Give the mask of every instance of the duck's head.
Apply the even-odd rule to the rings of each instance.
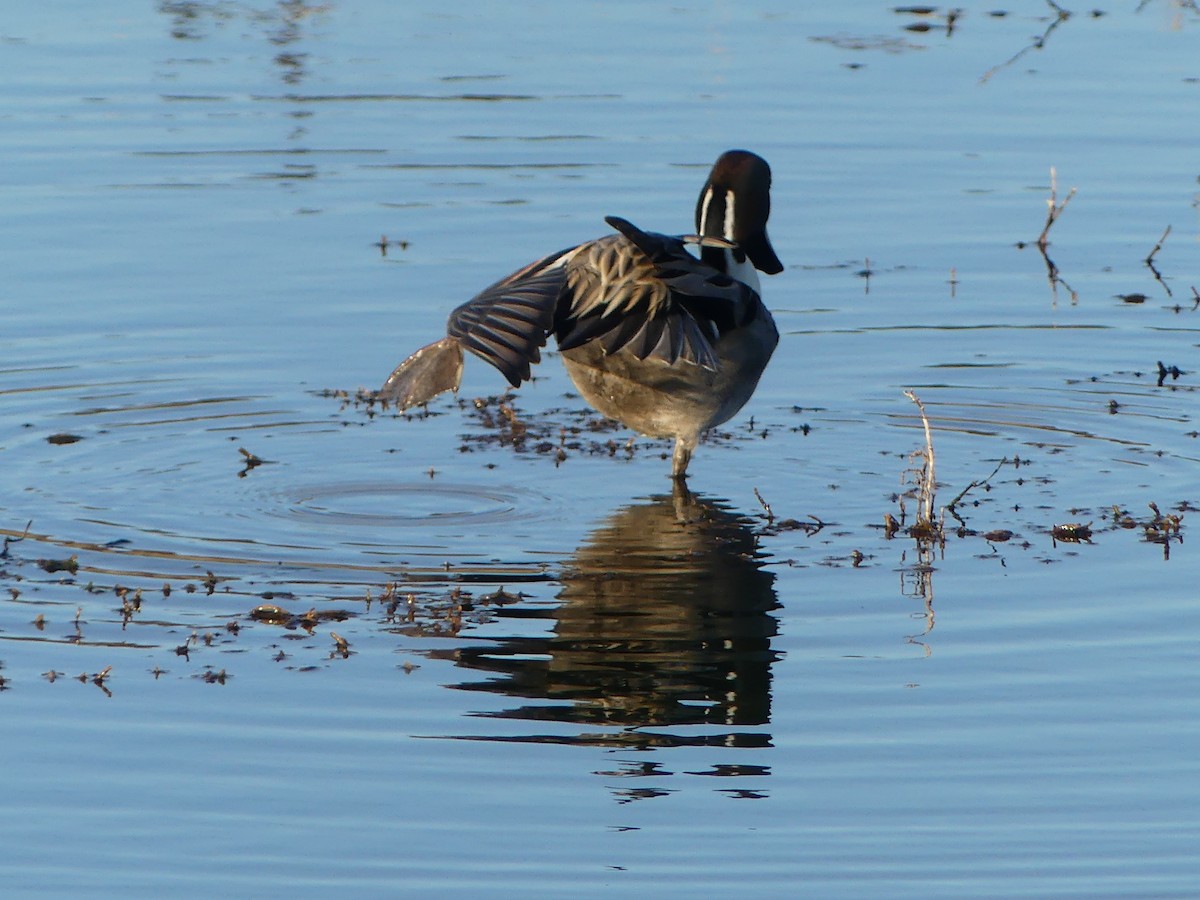
[[[730,150],[721,155],[713,166],[707,181],[700,193],[696,211],[696,229],[701,236],[718,237],[734,242],[738,247],[732,251],[736,262],[744,262],[747,256],[755,268],[767,274],[777,274],[783,270],[783,265],[778,258],[767,236],[766,226],[770,210],[771,171],[766,161],[754,153],[743,150]],[[713,253],[722,255],[727,251],[706,249],[705,254]]]

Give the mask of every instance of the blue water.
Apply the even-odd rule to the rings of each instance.
[[[1190,528],[1197,504],[1197,167],[1200,16],[1185,2],[1055,11],[1033,0],[1009,7],[969,4],[953,22],[878,5],[457,4],[177,2],[13,8],[0,26],[8,88],[0,101],[4,355],[0,367],[0,716],[0,868],[7,896],[455,896],[1188,897],[1200,882],[1196,576]],[[460,402],[439,400],[427,416],[398,417],[355,400],[412,350],[438,336],[451,307],[527,260],[603,233],[607,213],[662,231],[689,231],[696,192],[717,153],[740,145],[766,156],[775,174],[770,235],[788,269],[763,287],[784,337],[752,403],[695,455],[691,499],[670,496],[668,444],[592,427],[553,353],[509,404],[536,439],[514,450],[497,424],[501,379],[470,360]],[[923,428],[906,388],[925,403],[936,449],[939,509],[960,496],[940,547],[884,531],[886,514],[912,522]],[[1048,233],[1056,281],[1033,243],[1045,226],[1052,171],[1061,214]],[[1055,540],[1055,526],[1089,526],[1090,542]]]

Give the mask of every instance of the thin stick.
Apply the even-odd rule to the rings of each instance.
[[[968,492],[977,487],[981,487],[987,485],[990,481],[1008,461],[1007,457],[1002,458],[990,474],[981,480],[976,480],[967,485],[946,507],[952,514],[956,506],[965,496]]]
[[[1048,214],[1046,223],[1036,243],[1043,252],[1048,244],[1048,234],[1050,229],[1060,216],[1076,193],[1076,188],[1072,187],[1067,196],[1060,205],[1057,201],[1056,168],[1052,166],[1050,170],[1051,180],[1051,189],[1050,196],[1047,201],[1048,207]]]
[[[936,488],[935,467],[935,461],[931,428],[922,401],[910,390],[904,390],[905,396],[917,405],[923,425],[926,443],[925,454],[925,464],[922,474],[922,483],[920,491],[921,517],[925,523],[933,525],[933,515],[934,497]]]
[[[1162,236],[1158,241],[1143,262],[1152,266],[1153,257],[1161,250],[1166,239],[1169,235],[1173,227],[1169,224],[1166,228]]]
[[[766,502],[757,488],[758,487],[754,487],[753,492],[765,511],[768,524],[772,523],[774,518],[770,505]]]

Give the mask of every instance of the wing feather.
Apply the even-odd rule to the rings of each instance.
[[[489,287],[451,313],[447,327],[447,334],[461,341],[465,347],[498,369],[514,387],[531,378],[530,365],[540,361],[540,350],[553,326],[557,307],[565,285],[566,274],[560,260],[571,251],[563,251],[531,264]]]
[[[723,332],[736,327],[747,309],[753,309],[757,298],[753,289],[688,253],[682,239],[643,231],[621,218],[609,217],[605,220],[620,234],[582,246],[591,252],[575,254],[567,263],[566,302],[561,306],[553,327],[561,350],[569,350],[597,340],[609,355],[625,349],[640,359],[657,358],[671,365],[680,360],[715,370],[718,360],[713,346]]]

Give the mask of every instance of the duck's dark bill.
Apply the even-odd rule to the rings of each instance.
[[[764,231],[742,241],[741,245],[757,270],[773,275],[783,271],[784,266],[777,256]]]

